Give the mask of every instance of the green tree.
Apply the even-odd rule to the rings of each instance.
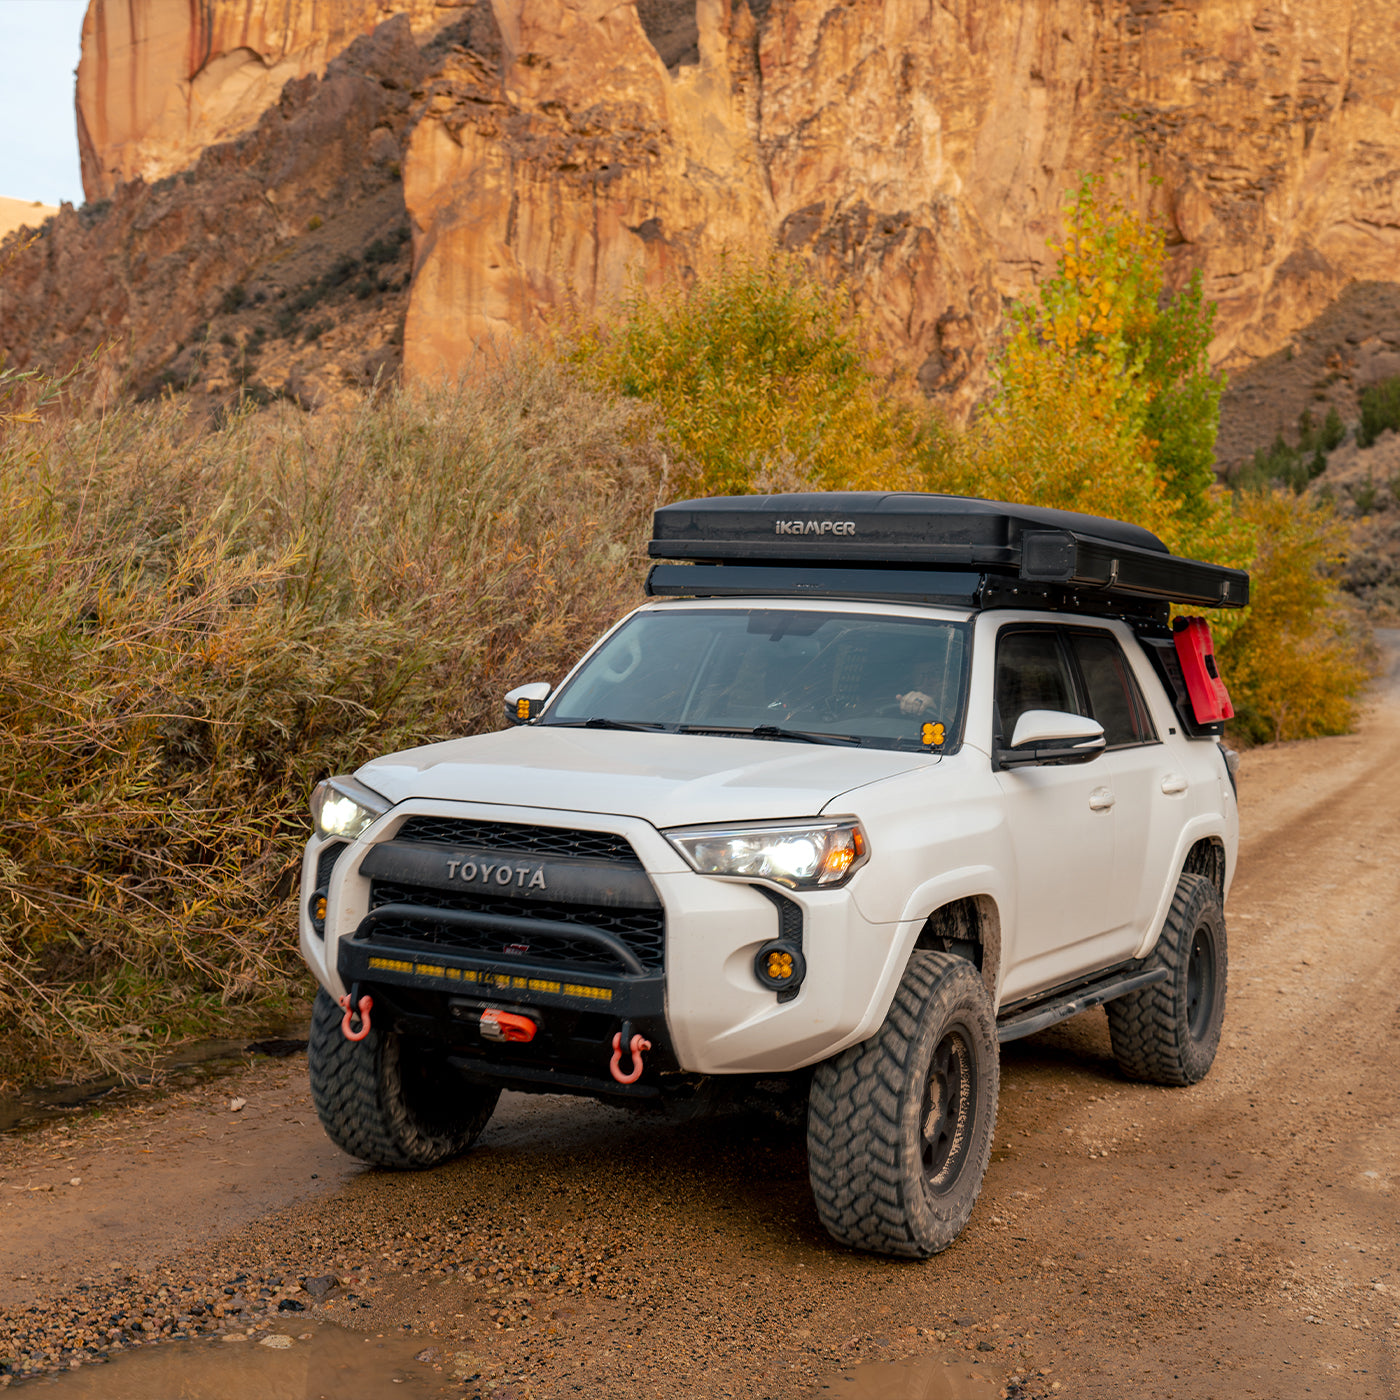
[[[1101,177],[1087,176],[1069,200],[1055,269],[1033,296],[1014,308],[994,391],[964,444],[959,484],[1018,499],[1134,520],[1157,532],[1176,549],[1238,564],[1251,554],[1250,534],[1230,512],[1228,497],[1215,483],[1213,458],[1223,380],[1207,364],[1215,308],[1204,300],[1199,276],[1172,299],[1164,291],[1165,240],[1160,230],[1127,210]]]
[[[677,489],[722,494],[768,489],[869,487],[918,484],[918,443],[928,416],[878,374],[844,289],[821,286],[793,259],[776,253],[764,261],[729,255],[716,269],[686,285],[676,281],[656,293],[637,288],[613,318],[571,327],[562,351],[594,385],[656,404],[680,462],[673,483]]]

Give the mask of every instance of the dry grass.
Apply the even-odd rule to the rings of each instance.
[[[638,598],[647,525],[665,467],[643,409],[584,391],[555,366],[524,356],[453,392],[426,398],[387,393],[348,416],[309,418],[288,409],[236,418],[214,433],[197,432],[172,405],[0,427],[0,599],[8,623],[0,653],[0,1083],[97,1067],[133,1068],[165,1043],[265,1012],[308,990],[293,954],[295,865],[307,832],[306,793],[317,778],[403,745],[496,726],[500,694],[515,681],[557,677],[598,628]]]

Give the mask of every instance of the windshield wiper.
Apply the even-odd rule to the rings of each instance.
[[[677,726],[678,733],[702,733],[773,739],[782,739],[820,744],[844,746],[861,746],[862,740],[855,736],[803,731],[784,728],[770,724],[760,725],[752,728],[690,724]]]
[[[545,721],[546,727],[580,727],[649,732],[660,732],[665,726],[656,723],[624,721],[600,717],[592,717],[582,720]]]

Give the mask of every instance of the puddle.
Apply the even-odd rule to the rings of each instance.
[[[945,1364],[937,1360],[913,1363],[870,1363],[820,1380],[812,1394],[820,1400],[990,1400],[1001,1395],[1004,1383],[1000,1375],[984,1374],[965,1363]]]
[[[180,1341],[162,1343],[127,1352],[110,1361],[57,1375],[21,1382],[13,1393],[57,1400],[392,1400],[462,1395],[462,1382],[451,1377],[451,1352],[443,1371],[413,1358],[425,1347],[422,1339],[368,1336],[321,1324],[306,1338],[305,1331],[262,1339]]]
[[[188,1087],[222,1076],[247,1063],[249,1054],[265,1054],[280,1057],[304,1051],[309,1027],[301,1023],[270,1028],[257,1039],[215,1039],[189,1045],[158,1059],[152,1071],[127,1078],[113,1075],[77,1083],[40,1086],[14,1096],[0,1097],[0,1132],[25,1130],[55,1119],[66,1117],[100,1102],[119,1103],[156,1083],[164,1088]]]

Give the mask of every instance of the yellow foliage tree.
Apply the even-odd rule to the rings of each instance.
[[[1010,317],[1011,333],[1000,363],[995,391],[948,463],[956,489],[1134,521],[1159,534],[1175,551],[1241,566],[1252,554],[1251,532],[1231,509],[1228,494],[1215,485],[1212,461],[1222,379],[1210,372],[1206,356],[1213,314],[1196,278],[1179,296],[1163,304],[1163,233],[1129,212],[1098,177],[1086,177],[1069,203],[1055,273]]]
[[[688,284],[678,280],[653,293],[637,288],[611,318],[568,328],[562,350],[595,386],[656,404],[678,458],[671,485],[681,493],[742,494],[757,490],[918,488],[921,479],[919,445],[927,426],[927,408],[898,392],[874,370],[862,325],[852,313],[843,288],[828,288],[813,280],[795,258],[775,253],[764,261],[730,254],[710,273]]]
[[[1286,493],[1233,497],[1215,482],[1213,459],[1222,378],[1210,372],[1207,357],[1214,308],[1203,300],[1198,277],[1172,300],[1163,296],[1164,234],[1128,211],[1099,178],[1089,177],[1070,200],[1055,272],[1032,299],[1015,309],[994,392],[970,430],[929,467],[943,489],[1130,520],[1152,529],[1177,553],[1252,570],[1252,608],[1209,614],[1222,665],[1239,713],[1236,734],[1254,741],[1305,737],[1347,730],[1369,671],[1358,622],[1332,581],[1346,541],[1328,506]]]
[[[1330,576],[1346,552],[1346,531],[1327,504],[1283,489],[1247,494],[1238,503],[1239,514],[1254,530],[1258,543],[1252,570],[1252,606],[1219,648],[1219,660],[1237,706],[1236,728],[1253,741],[1288,740],[1347,731],[1353,724],[1355,698],[1372,672],[1371,658],[1355,609],[1344,602]]]

